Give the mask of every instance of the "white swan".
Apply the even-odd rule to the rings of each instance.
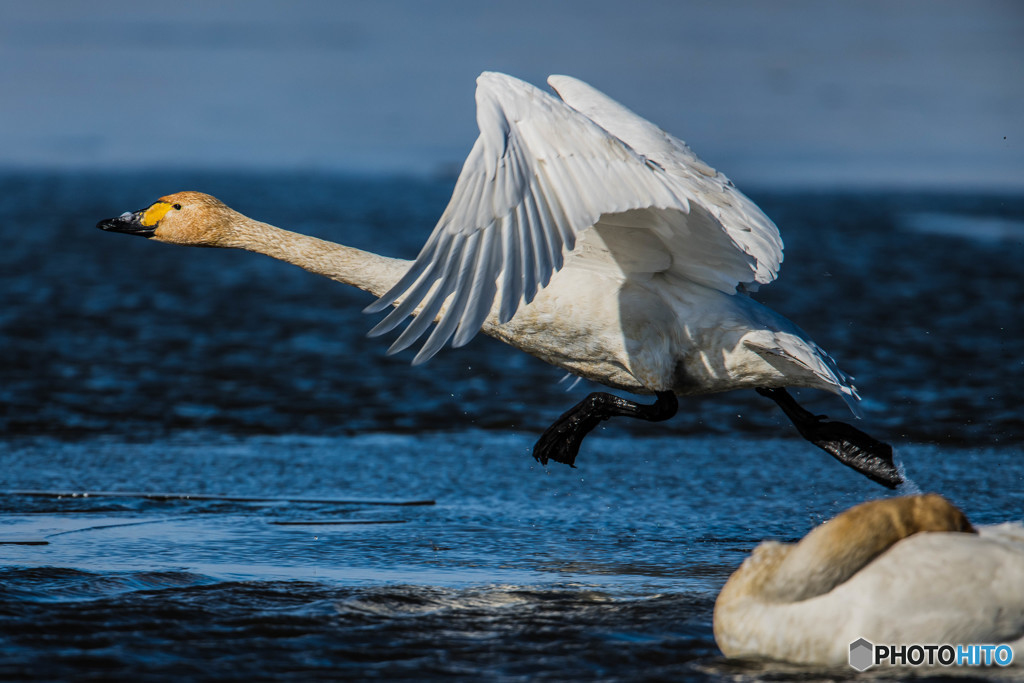
[[[974,530],[962,512],[940,496],[934,494],[873,501],[856,506],[811,531],[797,544],[766,542],[759,545],[727,582],[715,603],[713,632],[720,648],[726,656],[765,658],[814,665],[847,665],[850,644],[862,637],[877,645],[942,644],[1010,644],[1017,664],[1024,661],[1024,524],[1007,524]]]
[[[146,209],[100,222],[101,229],[142,235],[168,243],[241,248],[261,252],[367,290],[380,298],[368,311],[395,307],[371,333],[384,334],[416,314],[391,347],[392,354],[413,344],[436,322],[413,364],[428,360],[449,340],[460,347],[480,330],[572,373],[620,389],[658,397],[650,406],[602,393],[593,394],[559,419],[536,444],[534,457],[573,464],[583,437],[603,419],[620,415],[656,421],[676,413],[676,397],[752,387],[777,401],[805,437],[887,487],[900,483],[888,446],[842,423],[825,422],[800,408],[784,390],[786,386],[814,387],[841,395],[853,409],[859,398],[849,376],[794,324],[751,299],[747,292],[774,280],[782,259],[782,243],[776,226],[725,177],[699,160],[683,143],[582,82],[562,75],[548,79],[563,101],[502,73],[481,74],[476,93],[480,134],[459,176],[450,202],[416,260],[410,264],[283,231],[246,218],[204,194],[184,193],[164,197]]]

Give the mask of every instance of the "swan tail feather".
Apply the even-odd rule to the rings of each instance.
[[[814,384],[841,396],[855,418],[863,418],[863,412],[858,404],[861,398],[853,382],[853,377],[842,371],[831,357],[814,342],[786,332],[775,332],[770,343],[759,340],[746,340],[744,344],[785,375],[810,381]]]

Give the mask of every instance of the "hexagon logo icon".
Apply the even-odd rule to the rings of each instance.
[[[849,657],[849,662],[850,666],[858,671],[862,672],[874,665],[874,645],[862,637],[850,644]]]

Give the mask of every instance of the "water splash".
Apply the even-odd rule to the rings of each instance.
[[[573,380],[564,388],[566,393],[570,392],[581,382],[583,378],[579,376],[575,376],[570,373],[566,373],[558,382],[560,384],[564,383],[571,379]]]
[[[897,491],[902,495],[914,495],[921,494],[922,491],[918,484],[909,478],[906,473],[905,464],[902,459],[898,457],[894,448],[893,456],[897,471],[903,483],[897,487]]]

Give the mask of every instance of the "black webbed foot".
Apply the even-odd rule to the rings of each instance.
[[[650,405],[640,404],[627,399],[603,392],[592,393],[557,419],[544,433],[537,442],[533,451],[534,458],[544,466],[549,460],[573,466],[581,445],[586,435],[601,422],[612,417],[623,416],[650,421],[660,421],[670,419],[678,410],[678,402],[673,392],[656,392],[657,401]]]
[[[758,393],[773,399],[791,420],[804,438],[826,451],[841,462],[887,488],[894,489],[904,482],[893,461],[892,447],[845,423],[825,420],[825,416],[813,414],[801,407],[785,389],[757,388]]]

